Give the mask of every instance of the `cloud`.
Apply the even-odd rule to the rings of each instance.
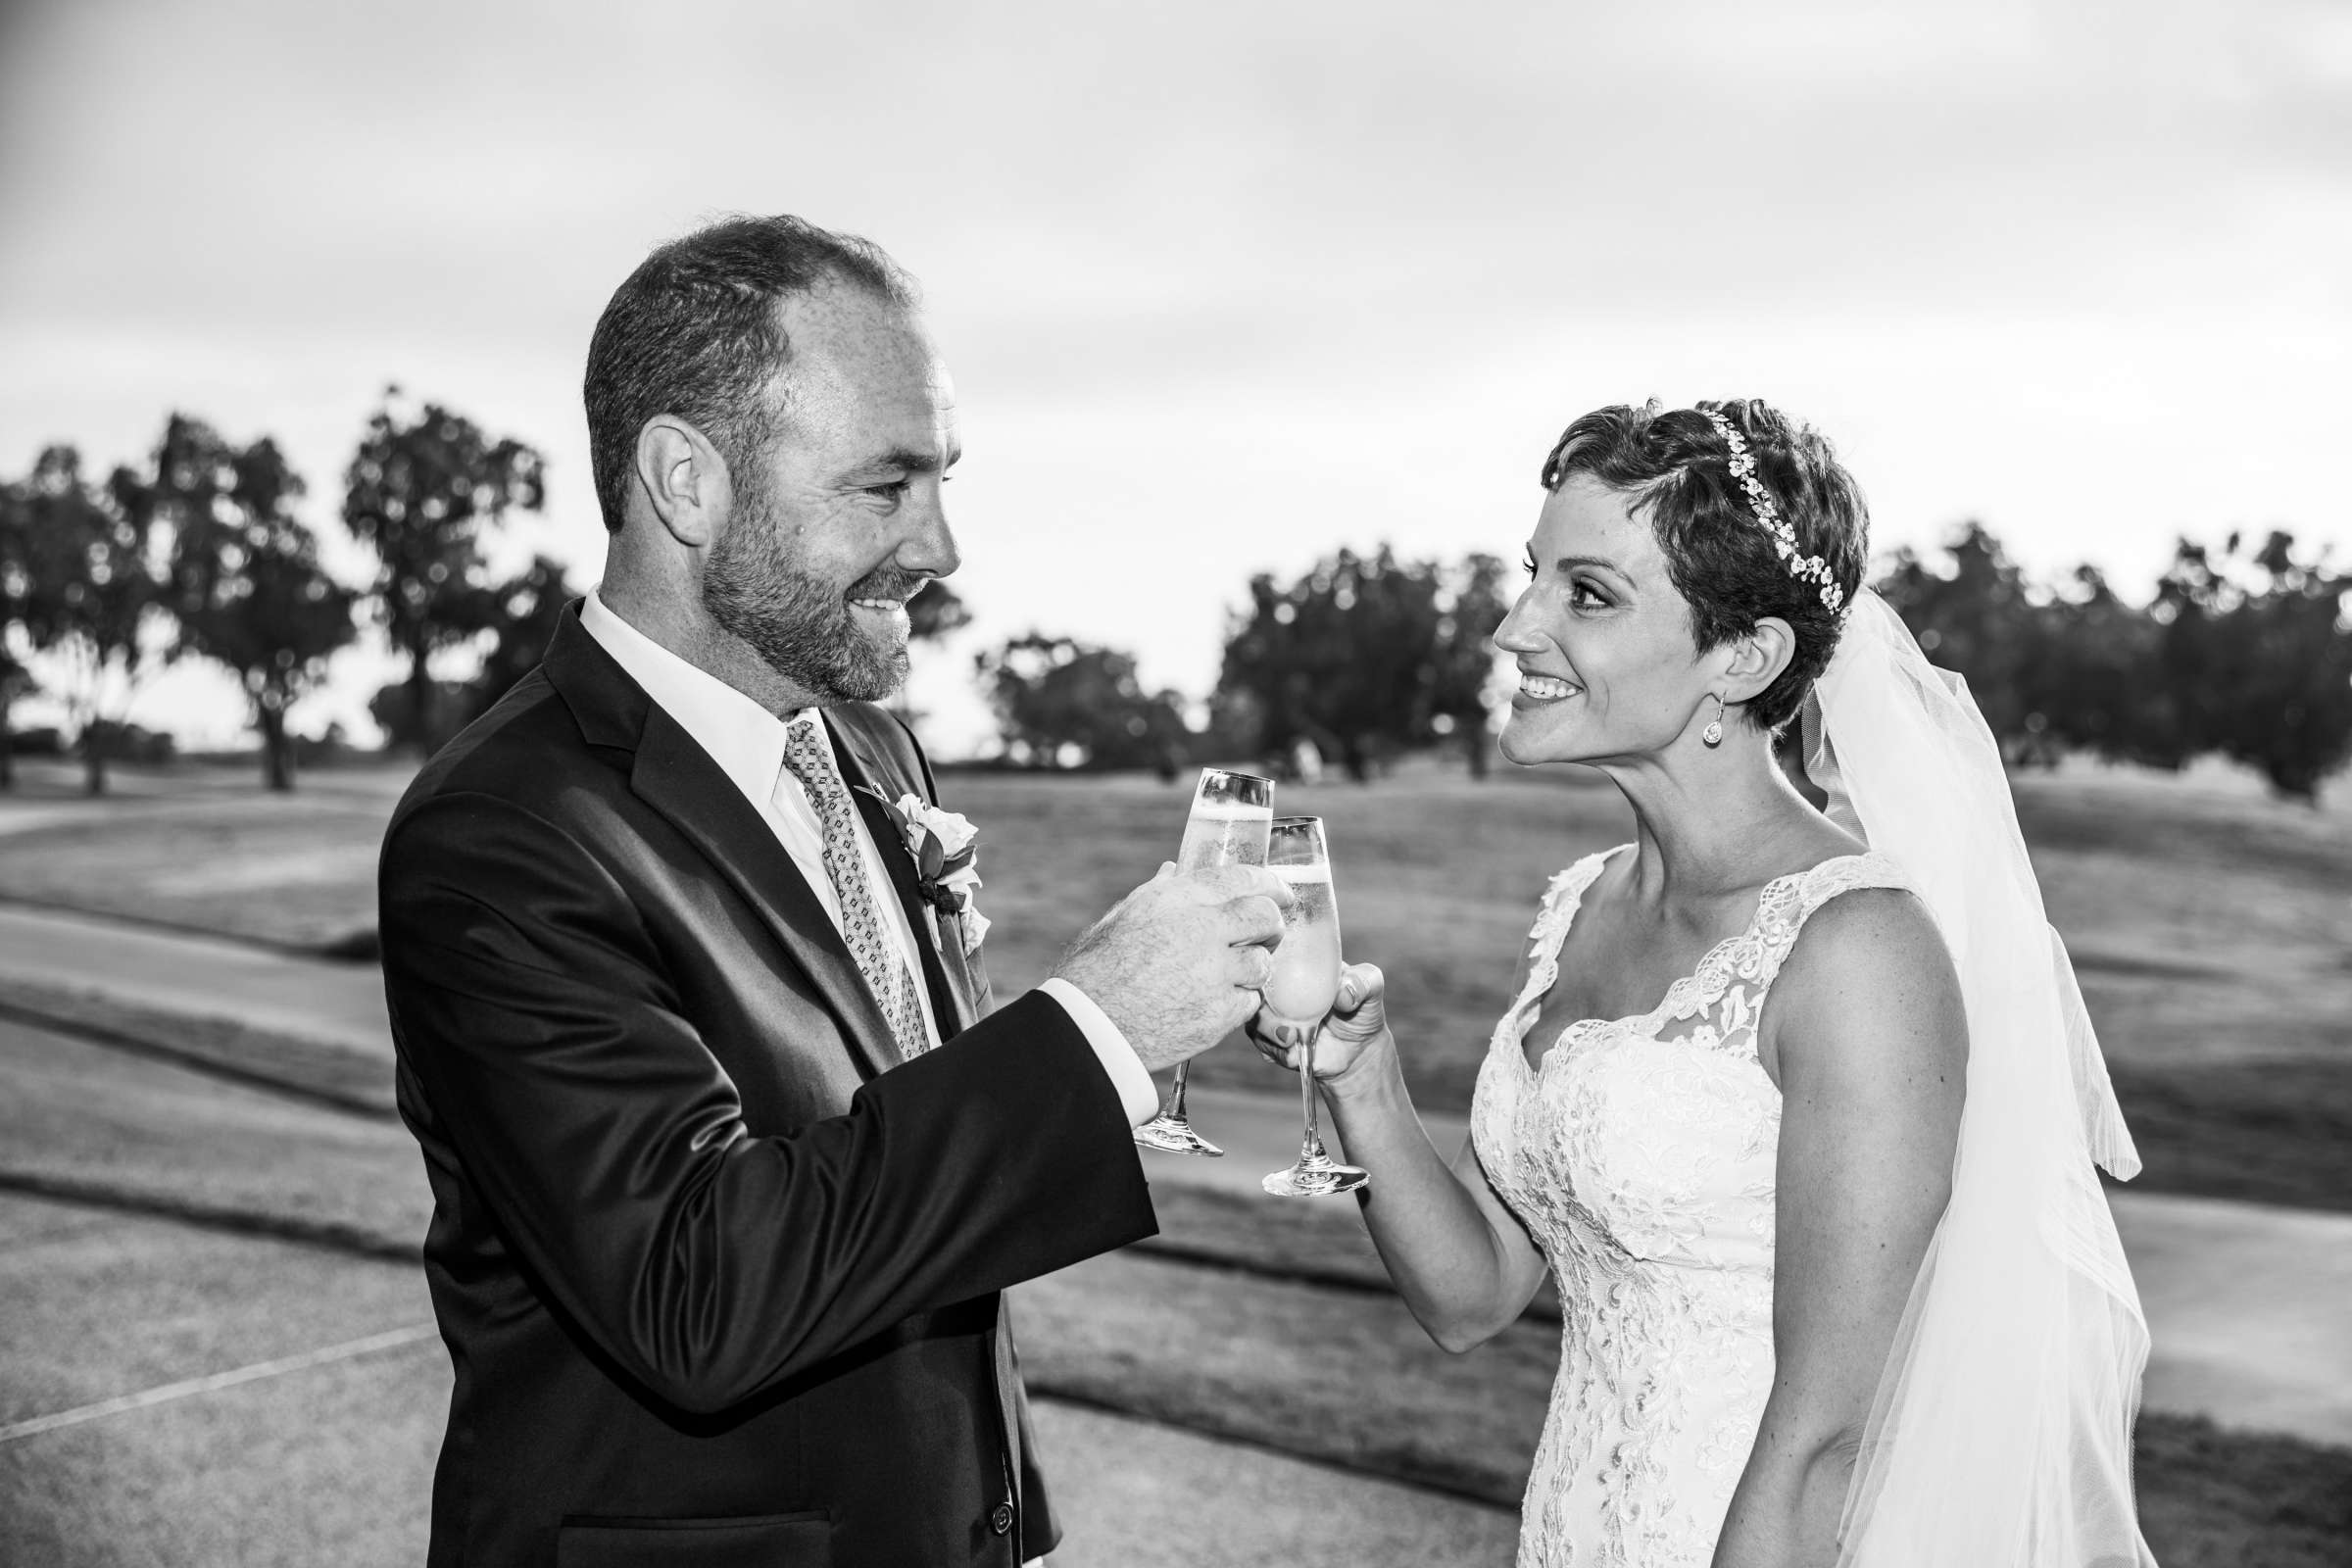
[[[880,239],[920,275],[959,383],[971,455],[956,490],[981,635],[1044,626],[1134,646],[1150,679],[1200,688],[1213,677],[1223,603],[1254,567],[1293,569],[1342,543],[1510,550],[1533,509],[1529,465],[1566,418],[1597,402],[1754,391],[1785,400],[1838,437],[1877,502],[1881,541],[1921,540],[1978,514],[2041,568],[2088,557],[2144,580],[2178,532],[2276,522],[2352,542],[2325,466],[2352,337],[2352,36],[2339,6],[2288,4],[1434,6],[807,6],[65,4],[20,7],[0,69],[0,465],[67,436],[106,463],[141,452],[174,406],[287,445],[330,516],[338,473],[377,390],[389,378],[544,447],[554,461],[550,519],[527,532],[594,576],[599,551],[575,392],[587,332],[610,290],[651,244],[718,210],[791,210]]]

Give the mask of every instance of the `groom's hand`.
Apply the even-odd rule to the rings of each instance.
[[[1272,966],[1271,951],[1281,941],[1283,909],[1297,901],[1280,880],[1262,867],[1229,866],[1186,874],[1164,864],[1157,876],[1134,890],[1072,944],[1053,972],[1086,993],[1118,1027],[1149,1071],[1170,1068],[1209,1048],[1252,1014]]]

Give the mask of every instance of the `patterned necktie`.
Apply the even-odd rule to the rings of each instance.
[[[803,719],[788,723],[784,764],[806,791],[822,828],[822,858],[840,906],[843,937],[892,1031],[903,1058],[909,1059],[927,1050],[929,1042],[912,975],[875,906],[862,857],[855,807],[827,753],[827,743],[818,724]]]

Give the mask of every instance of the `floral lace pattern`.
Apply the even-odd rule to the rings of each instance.
[[[1494,1033],[1473,1096],[1472,1136],[1488,1179],[1548,1257],[1562,1301],[1562,1360],[1524,1503],[1519,1568],[1706,1568],[1773,1379],[1771,1320],[1779,1094],[1756,1057],[1756,1026],[1768,993],[1810,912],[1852,888],[1906,886],[1892,864],[1874,855],[1841,857],[1765,886],[1750,925],[1715,948],[1646,1014],[1571,1022],[1533,1065],[1523,1044],[1559,973],[1558,957],[1571,921],[1613,851],[1578,861],[1549,884],[1531,935],[1531,974]]]

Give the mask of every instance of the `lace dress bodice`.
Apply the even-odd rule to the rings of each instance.
[[[1770,988],[1811,911],[1851,888],[1906,885],[1891,863],[1874,855],[1840,857],[1765,886],[1749,926],[1713,949],[1648,1014],[1569,1023],[1533,1065],[1523,1044],[1558,975],[1560,949],[1585,894],[1615,851],[1587,858],[1552,879],[1532,931],[1530,976],[1495,1030],[1473,1096],[1472,1138],[1486,1176],[1548,1258],[1562,1305],[1562,1359],[1524,1503],[1519,1568],[1706,1568],[1774,1378],[1771,1322],[1780,1095],[1758,1060],[1756,1029]]]

